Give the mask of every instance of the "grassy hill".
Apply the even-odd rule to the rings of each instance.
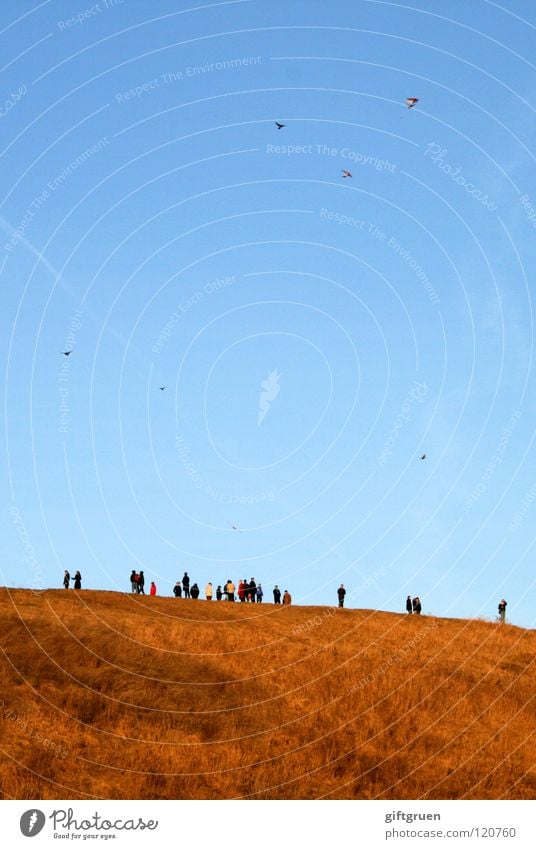
[[[0,765],[1,798],[252,798],[529,799],[536,798],[536,633],[507,625],[334,608],[235,604],[134,596],[111,592],[56,590],[41,592],[0,589]]]

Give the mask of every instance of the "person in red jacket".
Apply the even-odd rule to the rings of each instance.
[[[292,601],[291,595],[290,594],[288,590],[285,590],[283,597],[283,605],[290,605]]]
[[[152,581],[151,584],[150,590],[150,594],[151,596],[155,596],[157,593],[157,589],[156,585],[154,581]]]

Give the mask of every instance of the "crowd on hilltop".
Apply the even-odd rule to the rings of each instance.
[[[214,591],[212,582],[208,582],[205,587],[204,594],[206,600],[211,602],[215,596],[216,601],[221,601],[249,603],[262,603],[264,596],[263,585],[252,577],[249,581],[241,577],[237,586],[230,578],[223,585],[218,585]],[[196,582],[191,582],[188,574],[185,570],[182,580],[177,580],[173,588],[173,595],[177,598],[199,599],[200,589]],[[133,569],[130,575],[131,594],[145,594],[145,579],[143,570],[137,571]],[[64,570],[63,587],[68,590],[72,580],[74,589],[78,590],[82,588],[82,576],[78,569],[72,579],[69,572]],[[272,591],[274,604],[290,605],[292,601],[289,591],[285,590],[283,594],[276,583]],[[420,615],[422,610],[420,598],[407,595],[405,607],[407,614]],[[498,620],[503,624],[506,620],[506,612],[507,602],[504,598],[498,603]],[[338,606],[343,609],[346,593],[345,586],[341,584],[337,590]],[[149,593],[152,597],[157,595],[157,587],[155,582],[151,581]]]
[[[249,581],[241,577],[237,586],[230,577],[223,585],[218,584],[215,590],[212,582],[208,582],[205,587],[204,594],[207,601],[213,600],[220,601],[251,603],[262,603],[264,596],[264,591],[261,584],[252,577]],[[182,579],[176,581],[173,591],[176,598],[199,598],[200,590],[197,583],[191,583],[189,575],[185,572]],[[287,589],[282,596],[280,588],[276,584],[272,591],[275,604],[290,604],[292,600]]]

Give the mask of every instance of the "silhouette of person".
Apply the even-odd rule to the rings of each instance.
[[[257,599],[257,603],[262,603],[263,597],[263,590],[260,581],[258,585],[257,583],[256,591]]]
[[[344,606],[344,600],[346,592],[346,591],[343,584],[341,584],[337,591],[338,597],[338,604],[339,608],[343,608]]]
[[[500,622],[503,623],[505,622],[505,616],[507,603],[505,599],[502,599],[499,603],[498,607],[499,619]]]
[[[406,610],[408,614],[411,614],[413,609],[411,596],[409,595],[408,594],[406,601]]]
[[[70,573],[66,570],[65,569],[64,574],[63,585],[65,589],[69,588],[70,577]]]
[[[277,585],[275,585],[273,591],[274,600],[274,604],[280,604],[281,602],[281,592]]]
[[[181,598],[182,596],[182,591],[181,582],[178,580],[175,585],[173,589],[174,594],[176,598]]]
[[[199,596],[199,591],[200,593],[197,583],[194,583],[191,588],[190,590],[190,594],[192,599],[197,599]]]
[[[74,577],[74,589],[79,590],[81,589],[81,585],[82,577],[80,571],[77,570]]]
[[[218,585],[216,591],[216,599],[217,601],[221,601],[222,599],[222,594],[221,585]]]
[[[419,615],[421,614],[421,604],[420,599],[419,597],[415,597],[412,604],[413,608],[413,613]]]
[[[190,598],[190,579],[187,572],[185,571],[182,581],[182,584],[185,598]]]
[[[141,569],[138,577],[138,581],[137,588],[138,594],[145,594],[144,587],[145,580],[144,577],[144,573]]]
[[[138,576],[135,570],[133,569],[130,576],[131,588],[131,592],[133,593],[137,593],[137,586]]]

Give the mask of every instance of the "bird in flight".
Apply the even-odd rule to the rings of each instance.
[[[69,356],[72,352],[73,351],[66,351],[62,352],[59,352],[65,356]]]
[[[351,178],[352,176],[351,172],[347,170],[343,169],[341,169],[343,178]]]
[[[405,102],[408,109],[413,108],[419,101],[419,99],[414,97],[408,97]]]
[[[165,384],[164,386],[160,386],[159,389],[162,391],[164,391],[166,388]]]
[[[275,124],[278,130],[279,130],[285,127],[286,125],[282,123],[276,121]]]
[[[420,459],[423,460],[427,459],[426,458],[426,454],[423,454]]]

